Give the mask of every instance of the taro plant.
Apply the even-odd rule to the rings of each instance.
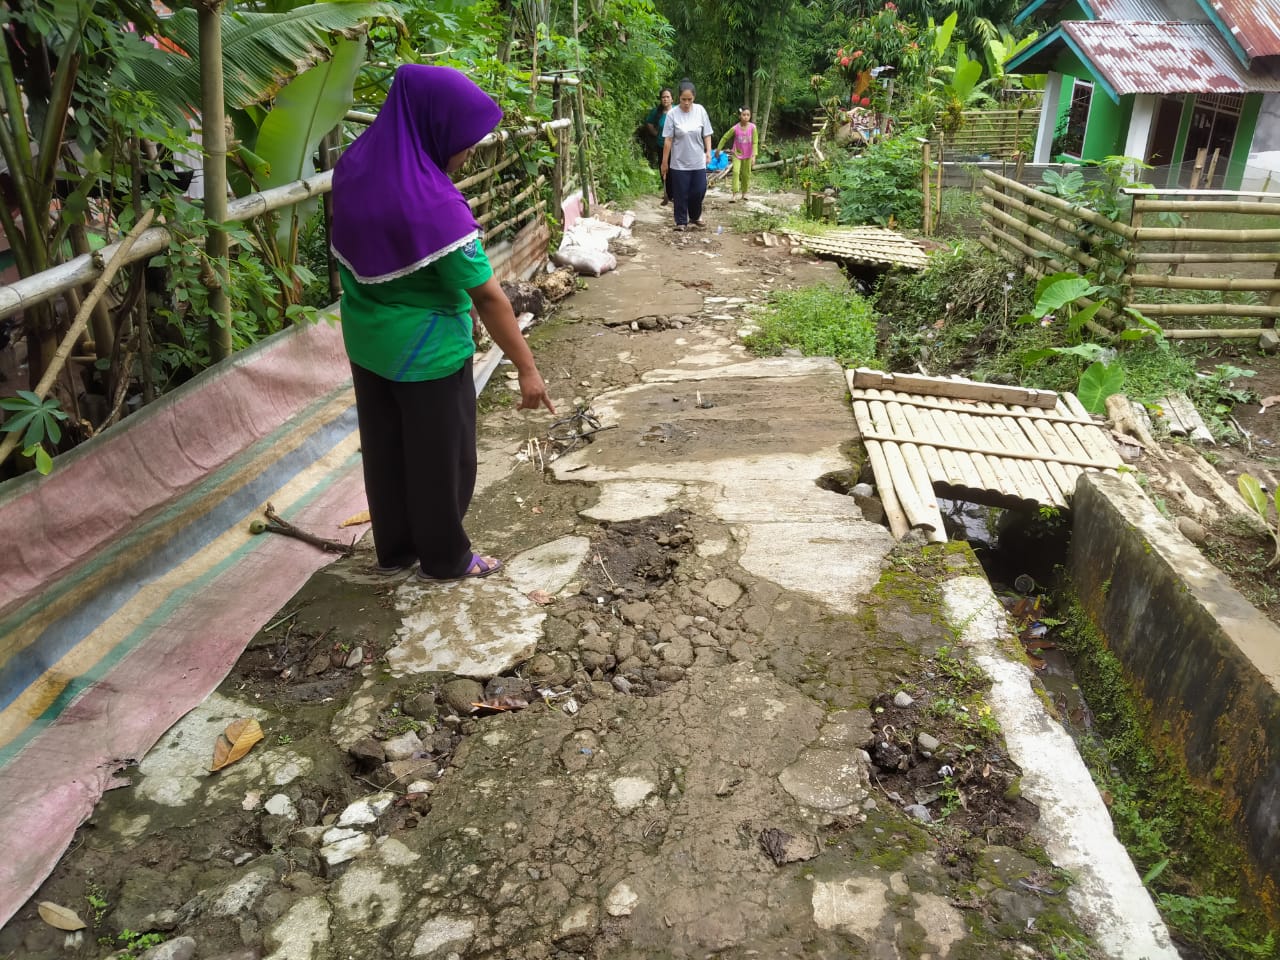
[[[1025,367],[1054,355],[1075,356],[1088,364],[1081,374],[1077,392],[1082,403],[1091,413],[1104,413],[1107,398],[1124,388],[1124,369],[1117,361],[1116,348],[1081,340],[1082,335],[1105,304],[1104,288],[1087,277],[1069,272],[1061,272],[1042,277],[1035,289],[1033,309],[1017,319],[1016,324],[1024,326],[1038,324],[1046,327],[1055,325],[1061,315],[1061,325],[1069,345],[1026,351],[1018,357]],[[1136,310],[1125,308],[1132,324],[1115,336],[1121,342],[1152,338],[1164,349],[1169,348],[1160,327]]]

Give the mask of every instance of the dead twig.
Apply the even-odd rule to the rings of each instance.
[[[617,583],[616,582],[609,572],[602,558],[599,553],[595,553],[593,558],[594,562],[599,565],[600,568],[608,580],[612,588],[617,588]]]
[[[276,512],[272,504],[268,502],[263,510],[267,522],[255,521],[249,526],[252,533],[270,532],[279,534],[306,542],[324,551],[348,556],[354,552],[355,546],[354,541],[350,544],[335,540],[323,538],[297,527],[282,519]]]

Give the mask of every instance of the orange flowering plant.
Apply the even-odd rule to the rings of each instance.
[[[890,66],[896,69],[896,76],[901,77],[906,73],[914,73],[921,60],[922,49],[919,30],[907,21],[899,19],[897,5],[887,1],[874,16],[857,21],[854,30],[845,44],[836,51],[835,66],[840,75],[852,89],[861,94],[866,85],[866,74],[879,67]]]

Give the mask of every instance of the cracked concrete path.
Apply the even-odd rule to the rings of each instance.
[[[994,598],[968,550],[898,544],[839,490],[856,472],[857,448],[841,370],[828,359],[748,357],[739,336],[772,288],[834,279],[834,268],[756,247],[742,235],[672,234],[655,204],[640,209],[636,254],[573,298],[534,338],[541,366],[563,411],[588,403],[607,431],[541,470],[547,423],[511,412],[501,375],[482,400],[481,483],[469,525],[477,545],[508,560],[500,576],[444,586],[372,577],[369,547],[320,573],[254,642],[218,693],[174,728],[136,769],[133,787],[112,792],[37,899],[98,904],[73,956],[105,956],[123,928],[168,938],[152,960],[383,960],[387,958],[893,958],[1176,957],[1166,934],[1084,781],[1070,781],[1078,803],[1065,803],[1053,770],[1079,758],[1034,694]],[[214,776],[205,772],[211,738],[234,717],[257,717],[268,735],[245,759]],[[0,933],[0,949],[39,959],[67,956],[62,940],[27,913]],[[976,715],[1018,725],[1003,734]]]

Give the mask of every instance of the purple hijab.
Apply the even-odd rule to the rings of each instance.
[[[459,248],[479,235],[477,224],[466,201],[444,170],[451,156],[474,145],[495,128],[503,115],[501,109],[467,76],[454,68],[411,64],[399,66],[382,109],[374,123],[348,147],[336,165],[332,188],[332,251],[360,282],[377,283],[402,277]]]

